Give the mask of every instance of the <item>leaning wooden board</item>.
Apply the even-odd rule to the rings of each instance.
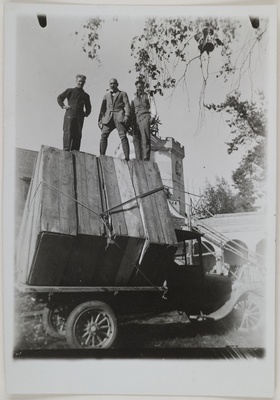
[[[139,198],[139,207],[142,217],[146,233],[147,242],[142,255],[142,260],[138,266],[139,270],[135,271],[130,283],[132,286],[145,285],[147,279],[154,284],[161,285],[164,279],[164,272],[168,264],[172,262],[175,253],[177,249],[177,242],[172,220],[168,207],[166,198],[163,190],[157,190],[163,186],[157,164],[148,161],[132,160],[129,165],[133,185],[134,185],[136,195],[140,196],[150,192],[149,196]]]
[[[176,250],[177,244],[171,218],[163,190],[156,190],[162,188],[162,181],[156,164],[137,160],[126,161],[106,156],[97,157],[91,154],[79,152],[67,152],[42,145],[35,167],[21,226],[17,254],[17,264],[20,270],[20,281],[32,285],[59,286],[110,286],[147,285],[157,282],[163,283],[165,265],[171,261]]]
[[[105,204],[105,211],[108,211],[109,219],[112,230],[108,232],[114,241],[108,243],[100,272],[97,281],[99,285],[127,285],[129,282],[135,270],[135,266],[139,260],[141,252],[145,242],[145,234],[143,224],[138,205],[137,200],[129,201],[135,198],[135,193],[131,178],[129,169],[126,161],[106,156],[100,156],[100,163],[102,174],[102,179],[101,184],[104,190]]]

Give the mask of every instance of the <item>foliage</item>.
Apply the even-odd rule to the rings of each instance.
[[[145,18],[143,30],[141,34],[132,38],[131,45],[131,55],[135,60],[135,73],[146,82],[146,88],[151,95],[156,94],[163,95],[166,89],[175,89],[181,81],[185,82],[190,64],[196,61],[202,72],[203,82],[202,90],[204,89],[209,76],[210,53],[214,52],[216,58],[220,55],[220,67],[214,74],[216,78],[222,77],[226,83],[231,75],[238,74],[237,87],[239,87],[241,78],[247,71],[250,66],[253,49],[261,40],[266,30],[265,24],[260,24],[257,29],[253,29],[248,18],[248,24],[251,28],[251,33],[236,55],[233,50],[239,40],[241,21],[233,18],[181,18]],[[98,18],[90,18],[83,27],[85,31],[83,38],[83,51],[87,53],[88,57],[99,62],[99,32],[105,20]],[[217,50],[218,46],[220,50],[218,54]]]
[[[211,184],[207,181],[199,204],[195,208],[195,213],[204,216],[209,217],[209,215],[231,213],[249,211],[253,211],[254,209],[251,202],[247,200],[246,193],[243,193],[241,197],[240,194],[235,194],[230,187],[229,183],[222,177],[216,177],[215,184]]]
[[[209,36],[214,48],[223,45],[221,54],[225,56],[226,61],[219,71],[219,75],[224,75],[234,71],[234,67],[230,60],[231,50],[229,45],[235,37],[237,26],[241,24],[237,21],[226,19],[219,20],[215,18],[210,18],[206,20],[201,18],[163,18],[159,19],[155,18],[146,19],[142,35],[134,37],[131,44],[131,55],[136,59],[135,66],[136,72],[145,79],[147,83],[152,83],[151,92],[162,95],[165,89],[175,88],[178,83],[184,78],[188,70],[190,63],[197,59],[202,60],[203,49],[200,40],[200,35],[205,27],[213,29],[213,35]],[[175,75],[175,71],[181,65],[185,66],[183,72],[180,78],[176,80]],[[189,54],[189,48],[193,48],[194,43],[196,49],[192,55]],[[217,36],[221,34],[222,40]],[[204,62],[208,57],[203,57]]]
[[[240,21],[230,18],[147,18],[142,34],[133,38],[131,45],[131,54],[135,59],[135,70],[148,84],[153,95],[157,93],[163,95],[165,89],[175,89],[181,81],[185,82],[190,65],[194,62],[201,68],[203,80],[202,90],[204,90],[209,76],[210,53],[214,52],[212,56],[219,60],[219,69],[214,74],[216,78],[223,78],[226,83],[230,77],[237,74],[236,83],[238,89],[242,77],[249,71],[253,50],[261,40],[266,30],[265,24],[257,29],[252,29],[247,41],[241,45],[237,55],[234,50],[239,39],[240,30],[242,26]],[[247,26],[250,27],[249,17]],[[216,50],[220,46],[220,53]]]
[[[99,43],[98,45],[99,39],[99,33],[98,33],[102,27],[104,20],[103,20],[98,17],[96,18],[90,18],[83,26],[85,32],[82,38],[83,45],[82,46],[83,51],[87,54],[90,59],[95,60],[100,63],[99,53],[100,47]],[[75,33],[77,36],[79,33],[77,30]]]
[[[235,151],[238,151],[241,147],[246,149],[239,166],[233,173],[232,177],[235,187],[238,191],[241,197],[243,197],[252,204],[253,204],[258,197],[262,197],[264,193],[265,172],[266,148],[266,131],[267,119],[263,93],[259,93],[260,100],[258,104],[254,102],[242,101],[240,98],[240,93],[236,93],[227,97],[225,102],[218,105],[211,104],[206,107],[217,112],[228,114],[226,121],[230,127],[233,138],[227,143],[228,147],[228,153],[231,154]]]

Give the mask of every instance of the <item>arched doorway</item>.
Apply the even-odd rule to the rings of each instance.
[[[235,272],[235,271],[238,267],[242,266],[247,262],[248,256],[248,249],[247,245],[243,242],[239,240],[234,240],[227,242],[225,246],[224,247],[224,261],[230,265],[231,269],[231,271]]]

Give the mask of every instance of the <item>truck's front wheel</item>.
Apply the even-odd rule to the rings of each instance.
[[[102,349],[111,347],[117,335],[117,320],[113,311],[106,303],[99,301],[88,301],[77,306],[70,314],[66,324],[66,336],[68,344],[71,348],[98,349]]]
[[[233,320],[235,327],[240,331],[249,332],[247,331],[255,330],[261,326],[263,310],[262,304],[260,296],[258,296],[252,293],[249,293],[240,298],[235,305],[232,314]]]

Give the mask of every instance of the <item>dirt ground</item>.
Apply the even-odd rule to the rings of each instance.
[[[228,325],[222,322],[209,323],[201,322],[194,324],[189,322],[185,315],[181,315],[177,312],[171,312],[153,316],[142,316],[141,318],[133,316],[129,319],[118,324],[118,333],[117,338],[114,344],[114,349],[182,349],[225,348],[264,348],[264,332],[263,327],[253,332],[240,332],[237,330],[229,329]],[[17,294],[16,298],[15,329],[15,350],[39,350],[68,349],[66,338],[63,336],[55,338],[46,333],[42,321],[42,316],[43,304],[36,305],[28,295]]]

